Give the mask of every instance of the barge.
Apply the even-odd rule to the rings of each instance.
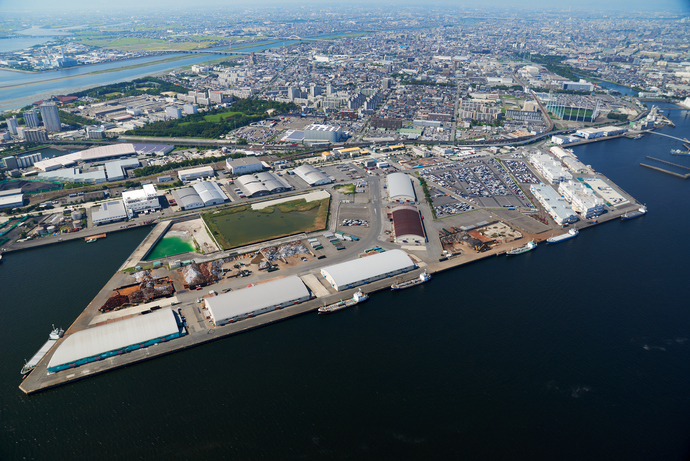
[[[361,289],[353,295],[353,297],[345,301],[339,301],[335,303],[325,306],[318,308],[318,315],[332,313],[352,306],[365,301],[370,297],[361,291]]]
[[[417,277],[409,280],[403,281],[399,283],[395,283],[391,285],[391,290],[396,291],[394,290],[399,290],[412,287],[429,281],[431,277],[425,269],[424,272]]]

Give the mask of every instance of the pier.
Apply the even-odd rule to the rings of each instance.
[[[657,171],[664,173],[681,178],[682,179],[687,179],[690,177],[690,173],[686,174],[685,175],[668,170],[658,167],[642,163],[640,163],[640,167],[641,166]]]
[[[690,171],[690,167],[685,166],[677,164],[660,159],[649,156],[646,156],[647,159],[651,160],[665,164],[678,168]]]

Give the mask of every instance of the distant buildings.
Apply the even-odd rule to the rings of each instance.
[[[204,166],[201,167],[183,170],[178,171],[179,180],[184,182],[191,181],[196,179],[203,178],[213,177],[215,173],[211,166]]]

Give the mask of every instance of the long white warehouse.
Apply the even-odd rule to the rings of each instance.
[[[388,190],[389,198],[391,202],[415,202],[416,198],[414,188],[410,176],[404,173],[392,173],[387,176]]]
[[[397,275],[414,269],[416,266],[410,258],[404,251],[396,249],[377,254],[330,266],[321,269],[321,274],[336,290],[340,291],[376,281],[385,278]]]
[[[216,326],[227,324],[245,318],[252,317],[284,307],[310,300],[310,293],[300,278],[296,276],[290,276],[284,278],[212,297],[205,300],[211,319]]]

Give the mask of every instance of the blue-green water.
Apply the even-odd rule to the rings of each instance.
[[[614,221],[582,231],[577,238],[555,245],[545,245],[517,258],[492,258],[435,276],[430,283],[402,292],[378,292],[367,303],[331,316],[308,315],[26,398],[17,388],[21,364],[43,343],[52,322],[66,326],[76,317],[147,232],[148,228],[110,235],[103,245],[66,244],[7,256],[0,269],[3,290],[0,344],[3,360],[0,369],[0,459],[14,459],[366,459],[683,460],[690,454],[690,290],[687,280],[689,182],[638,166],[646,154],[670,160],[675,141],[651,135],[638,141],[619,139],[574,148],[582,161],[601,171],[649,207],[648,215],[631,221]],[[689,112],[673,111],[669,114],[679,127],[662,131],[685,137],[690,129]],[[677,162],[690,166],[690,159],[673,158]]]

